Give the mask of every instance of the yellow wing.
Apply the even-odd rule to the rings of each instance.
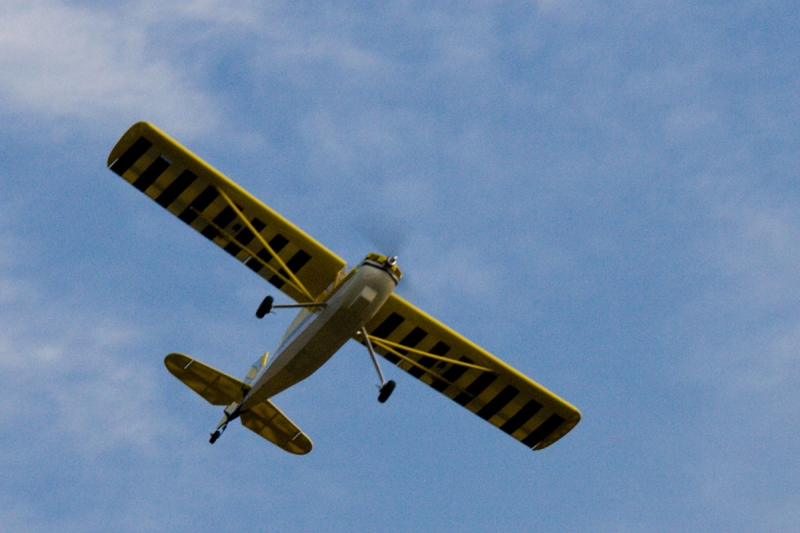
[[[502,430],[532,449],[538,450],[549,446],[570,431],[580,420],[580,412],[573,406],[449,328],[399,297],[393,294],[366,328],[378,353],[407,372]],[[470,366],[454,364],[446,359],[462,362]]]
[[[345,262],[274,211],[151,124],[142,122],[134,125],[122,136],[109,155],[108,167],[148,196],[295,300],[303,302],[313,300],[333,281]]]

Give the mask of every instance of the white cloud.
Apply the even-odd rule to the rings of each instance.
[[[151,414],[158,395],[151,369],[134,361],[125,359],[125,346],[134,334],[128,328],[98,319],[64,305],[36,297],[17,298],[12,304],[0,304],[0,366],[3,376],[1,416],[5,425],[11,427],[20,423],[40,424],[64,437],[76,448],[104,451],[120,446],[137,448],[143,452],[162,429],[164,422]]]
[[[491,261],[476,248],[468,247],[462,244],[453,244],[440,248],[429,246],[424,247],[430,253],[415,270],[416,276],[411,280],[417,290],[417,284],[430,301],[447,302],[479,299],[483,302],[494,301],[501,290],[506,273],[499,261]]]
[[[680,146],[681,150],[664,151],[650,163],[644,158],[659,153],[648,149],[636,154],[634,164],[653,168],[652,181],[635,192],[637,205],[645,205],[647,193],[659,195],[654,212],[661,222],[674,215],[671,225],[659,225],[657,238],[670,253],[669,265],[659,271],[680,279],[672,285],[670,299],[690,302],[665,329],[663,355],[675,361],[678,368],[677,383],[672,383],[667,364],[664,385],[677,410],[685,409],[683,444],[688,476],[695,485],[686,493],[713,512],[730,512],[734,522],[764,506],[757,493],[754,471],[777,459],[785,449],[780,442],[793,432],[784,425],[800,412],[796,391],[800,366],[800,314],[796,311],[800,285],[800,222],[792,193],[781,199],[771,189],[771,179],[764,165],[774,155],[770,149],[756,154],[735,132],[744,125],[734,111],[737,102],[708,88],[721,66],[698,50],[701,57],[682,62],[680,55],[660,68],[629,72],[622,86],[626,108],[646,107],[651,113],[650,120],[640,122],[657,143]],[[661,195],[657,184],[672,182],[680,192]],[[636,254],[629,242],[622,242],[617,254]],[[772,442],[769,452],[757,452],[762,442]],[[781,487],[775,475],[766,475],[767,483]],[[790,500],[777,493],[775,499],[781,506]],[[668,232],[677,231],[682,237],[673,242]],[[652,302],[647,312],[655,313],[660,304]],[[695,243],[682,251],[680,241]],[[690,409],[680,403],[692,397]],[[619,156],[621,146],[614,146],[613,155]],[[632,146],[640,142],[632,134]],[[649,220],[636,218],[638,225]],[[633,132],[639,125],[630,123]]]
[[[689,353],[681,366],[682,377],[690,382],[700,383],[714,393],[714,399],[705,409],[727,411],[731,402],[744,403],[754,410],[761,409],[761,417],[771,418],[798,415],[800,407],[795,391],[800,384],[800,314],[796,308],[800,293],[800,219],[790,203],[743,190],[733,193],[721,185],[726,181],[718,178],[715,183],[718,188],[704,192],[714,228],[699,242],[695,255],[703,260],[705,270],[694,273],[707,281],[704,289],[684,311],[680,326],[674,330],[690,339]]]
[[[141,336],[131,326],[121,323],[112,316],[85,310],[79,302],[70,302],[39,287],[28,259],[38,257],[34,253],[27,259],[24,253],[14,265],[0,265],[0,419],[8,429],[20,424],[34,426],[77,449],[94,453],[119,447],[134,448],[144,452],[166,424],[160,417],[152,415],[158,395],[153,372],[149,366],[126,357],[133,340]],[[0,240],[19,251],[21,239],[5,231]]]
[[[141,0],[134,2],[129,2],[125,8],[135,13],[136,18],[147,21],[149,23],[155,23],[169,19],[175,20],[212,22],[217,25],[233,24],[243,26],[257,27],[264,21],[260,13],[264,8],[263,3],[250,0],[240,0],[234,3],[223,0]]]
[[[190,79],[191,74],[162,58],[151,50],[146,27],[137,21],[117,18],[97,8],[81,8],[56,0],[11,1],[3,2],[0,8],[0,93],[4,102],[0,108],[4,114],[31,112],[47,119],[67,117],[107,124],[121,118],[132,120],[143,118],[155,121],[181,134],[212,128],[217,121],[215,105]]]

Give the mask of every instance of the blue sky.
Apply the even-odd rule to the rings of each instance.
[[[0,528],[4,531],[377,531],[796,531],[800,520],[800,399],[800,213],[797,181],[800,65],[797,5],[787,2],[521,2],[294,2],[5,0],[0,7],[0,286]],[[535,453],[388,364],[383,368],[399,386],[387,405],[377,404],[374,371],[363,348],[348,345],[314,376],[274,400],[316,443],[310,456],[292,457],[236,424],[212,447],[206,440],[221,414],[167,374],[161,359],[172,350],[185,353],[239,376],[259,354],[274,347],[290,314],[257,321],[252,314],[271,287],[104,168],[107,153],[127,127],[141,119],[156,124],[352,264],[375,248],[398,253],[405,275],[402,295],[580,408],[585,419],[564,440]]]

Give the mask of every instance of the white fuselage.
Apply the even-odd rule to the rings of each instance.
[[[327,361],[375,315],[397,286],[397,280],[383,265],[370,261],[365,261],[339,285],[335,287],[324,302],[326,306],[315,310],[305,309],[299,313],[275,351],[269,362],[255,378],[252,387],[239,407],[242,412],[308,377]]]

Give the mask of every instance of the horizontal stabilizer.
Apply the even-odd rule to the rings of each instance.
[[[240,417],[244,426],[283,449],[291,453],[302,455],[309,453],[312,448],[312,443],[308,436],[304,433],[272,403],[267,400],[242,413]]]
[[[164,361],[166,367],[173,375],[213,405],[222,405],[226,406],[242,400],[244,390],[249,390],[249,385],[205,364],[180,353],[172,353],[167,356]]]
[[[249,390],[249,385],[185,355],[173,352],[165,358],[165,366],[177,378],[213,405],[228,405],[241,401],[245,390]],[[309,453],[312,448],[312,441],[298,427],[271,402],[265,401],[239,415],[243,425],[288,452],[300,455]]]

